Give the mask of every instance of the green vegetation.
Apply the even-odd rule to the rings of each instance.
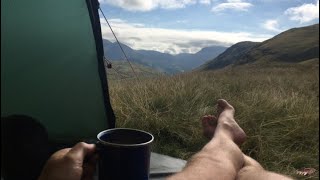
[[[315,24],[313,25],[299,28],[295,28],[285,31],[274,37],[261,43],[252,49],[244,56],[238,60],[237,64],[243,64],[248,62],[261,61],[270,61],[293,62],[299,62],[304,61],[310,59],[319,57],[319,24]]]
[[[225,51],[221,54],[212,60],[199,67],[198,69],[207,70],[211,70],[223,68],[227,66],[231,66],[251,63],[280,62],[286,62],[297,63],[308,60],[312,59],[319,58],[319,24],[314,24],[314,25],[298,28],[294,28],[283,32],[272,38],[267,40],[260,43],[254,42],[240,42],[232,46]]]
[[[212,60],[207,62],[196,69],[203,70],[211,70],[220,69],[229,65],[233,65],[235,63],[249,52],[253,49],[252,48],[260,44],[261,43],[257,42],[243,41],[245,42],[240,42],[235,44],[230,47],[225,51],[221,54]]]
[[[127,127],[143,129],[154,134],[155,140],[153,147],[153,151],[180,158],[187,159],[202,148],[207,141],[202,135],[201,130],[200,119],[203,115],[215,113],[215,104],[217,99],[223,98],[229,101],[236,109],[236,119],[249,137],[242,147],[243,152],[258,160],[266,169],[290,175],[300,179],[305,178],[294,175],[295,170],[304,167],[313,167],[319,171],[319,60],[315,63],[297,64],[247,65],[216,71],[187,73],[170,77],[160,76],[153,78],[148,78],[137,81],[132,79],[122,80],[109,80],[111,102],[117,118],[117,127]],[[319,179],[318,172],[312,179]]]
[[[122,79],[126,79],[135,77],[135,75],[132,70],[128,62],[126,61],[113,61],[111,62],[112,66],[112,69],[108,69],[106,64],[106,66],[108,79],[111,80]],[[154,70],[154,69],[151,68],[140,64],[134,63],[131,62],[132,66],[134,69],[137,76],[142,77],[155,77],[160,75],[163,73]]]

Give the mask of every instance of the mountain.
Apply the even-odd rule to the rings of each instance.
[[[209,46],[211,47],[206,47],[202,49],[198,52],[194,54],[184,53],[179,54],[175,56],[176,64],[186,71],[186,70],[190,70],[201,65],[207,61],[211,59],[216,57],[227,49],[227,47],[217,46]]]
[[[198,52],[194,54],[184,53],[176,55],[173,55],[156,51],[148,50],[135,50],[126,45],[121,42],[121,45],[127,56],[130,61],[146,66],[150,67],[158,71],[167,73],[172,74],[176,73],[190,70],[202,64],[206,61],[214,58],[221,53],[227,48],[220,46],[215,46],[207,47],[202,49]],[[103,41],[104,49],[104,53],[107,59],[113,61],[126,60],[119,46],[116,42],[112,42],[104,39]]]
[[[119,60],[125,60],[125,57],[122,52],[118,44],[117,43],[113,43],[110,41],[103,39],[104,53],[107,59],[116,61]],[[128,46],[124,44],[121,43],[121,46],[125,52],[129,59],[135,62],[139,62],[139,59],[141,59],[143,55],[140,54]]]
[[[319,23],[314,25],[300,28],[294,28],[284,32],[268,40],[263,42],[258,46],[253,49],[241,59],[240,59],[238,63],[241,64],[256,61],[263,61],[267,60],[285,62],[299,62],[319,57]]]
[[[204,70],[215,69],[217,69],[222,68],[231,64],[233,64],[239,59],[240,59],[246,54],[254,47],[260,43],[256,42],[244,41],[245,42],[240,42],[233,45],[229,48],[223,53],[218,56],[213,60],[206,63],[202,66],[200,68]]]
[[[152,68],[158,71],[165,72],[171,74],[184,71],[183,70],[183,69],[175,64],[174,57],[173,55],[156,51],[148,50],[137,50],[135,51],[142,55],[143,56],[139,58],[139,63]]]
[[[319,58],[319,23],[314,25],[298,28],[294,28],[281,33],[272,38],[260,43],[248,42],[241,42],[234,45],[227,49],[226,51],[204,65],[199,68],[203,70],[216,69],[225,67],[231,65],[239,65],[251,63],[276,62],[281,62],[296,63],[312,59],[316,59]]]

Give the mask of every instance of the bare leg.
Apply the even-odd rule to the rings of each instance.
[[[239,171],[236,179],[239,180],[258,180],[256,179],[263,180],[291,180],[292,178],[272,172],[264,170],[262,166],[256,161],[250,157],[245,155],[244,156],[244,161],[245,159],[244,167]]]
[[[242,153],[238,146],[242,144],[245,140],[246,136],[243,130],[237,124],[234,119],[234,108],[230,105],[224,100],[218,100],[218,109],[220,113],[217,121],[217,125],[215,129],[213,138],[209,142],[199,153],[195,154],[187,164],[183,171],[172,176],[168,179],[192,179],[221,179],[226,180],[230,179],[235,179],[239,170],[243,167],[244,162],[244,158]]]
[[[263,180],[275,180],[282,179],[286,180],[287,179],[291,179],[291,178],[278,174],[268,171],[264,170],[262,166],[255,160],[248,156],[244,154],[243,153],[244,160],[244,164],[243,168],[241,168],[237,175],[236,179],[243,180],[258,180],[256,179]],[[218,120],[215,116],[209,115],[208,116],[204,116],[202,119],[203,132],[204,136],[210,139],[216,134],[214,134],[217,127],[217,124]],[[219,109],[218,112],[219,114]]]

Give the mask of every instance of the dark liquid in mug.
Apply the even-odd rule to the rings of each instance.
[[[126,145],[142,144],[143,143],[149,142],[152,138],[150,135],[142,132],[129,129],[119,129],[115,130],[112,130],[104,134],[99,139],[105,142],[117,144]]]

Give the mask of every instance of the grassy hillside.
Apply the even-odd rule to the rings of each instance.
[[[281,33],[274,37],[265,41],[260,43],[248,42],[241,42],[234,45],[229,48],[224,52],[214,59],[208,62],[198,69],[207,70],[220,69],[228,66],[241,65],[251,63],[257,63],[284,62],[297,63],[308,60],[312,59],[319,58],[319,24],[315,24],[310,26],[298,28],[294,28]]]
[[[154,134],[155,140],[153,147],[153,151],[181,158],[187,159],[202,148],[207,141],[201,134],[200,117],[206,114],[215,113],[215,101],[220,98],[226,98],[236,109],[236,118],[248,135],[248,139],[242,146],[243,152],[258,160],[265,167],[270,170],[294,176],[294,171],[299,168],[308,167],[319,168],[319,68],[308,64],[293,64],[265,66],[244,66],[216,71],[190,73],[171,77],[160,76],[155,78],[143,79],[141,83],[135,80],[109,81],[111,101],[117,118],[117,127],[126,127],[137,128],[149,131]],[[310,179],[318,179],[318,173]]]
[[[210,70],[219,69],[234,63],[247,53],[255,46],[259,44],[259,42],[255,42],[245,41],[244,42],[240,42],[233,45],[224,52],[212,60],[206,63],[198,68],[200,70]]]
[[[295,62],[299,62],[307,60],[314,58],[319,58],[319,23],[314,25],[300,28],[294,28],[284,32],[268,40],[263,42],[251,50],[248,54],[237,62],[241,64],[254,61],[270,61]]]
[[[131,79],[135,77],[135,75],[127,61],[112,61],[112,68],[110,69],[106,68],[107,70],[107,75],[108,79],[112,80],[119,79]],[[154,77],[163,74],[149,67],[134,63],[131,62],[132,65],[134,70],[138,77],[142,78],[145,77]],[[107,68],[107,64],[105,62],[106,66]]]
[[[313,66],[315,66],[319,67],[319,58],[312,58],[314,59],[310,59],[299,63],[301,64]]]

